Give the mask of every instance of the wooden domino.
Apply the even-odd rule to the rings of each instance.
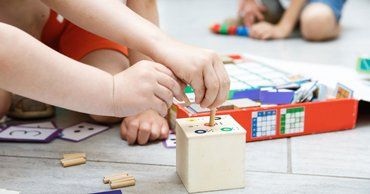
[[[67,154],[63,154],[63,159],[60,160],[63,167],[75,166],[76,165],[85,164],[86,162],[86,154],[84,153],[69,153]]]
[[[209,116],[201,117],[177,119],[176,134],[176,169],[179,176],[189,193],[217,190],[240,188],[244,187],[245,183],[244,173],[245,169],[245,148],[246,132],[230,115],[216,116],[214,126],[209,126]]]
[[[132,186],[136,184],[136,181],[134,177],[129,175],[129,174],[124,172],[124,173],[117,174],[108,176],[106,176],[103,178],[103,182],[104,184],[108,184],[109,183],[111,189],[115,189],[125,187]]]

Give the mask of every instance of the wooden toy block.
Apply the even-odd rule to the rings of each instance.
[[[215,116],[215,126],[209,126],[209,117],[202,117],[177,119],[176,132],[176,166],[177,172],[188,192],[192,193],[197,192],[228,189],[241,188],[245,186],[245,180],[244,176],[245,166],[245,151],[246,131],[229,115]]]

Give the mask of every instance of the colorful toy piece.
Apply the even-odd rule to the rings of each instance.
[[[217,34],[230,35],[247,36],[249,36],[249,31],[247,27],[243,26],[239,26],[224,24],[214,24],[214,25],[210,27],[210,30],[215,33]]]
[[[359,57],[357,61],[357,69],[359,72],[366,73],[370,73],[370,59],[368,56],[367,58],[363,57]]]

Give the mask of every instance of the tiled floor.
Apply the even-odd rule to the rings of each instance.
[[[129,146],[119,138],[118,125],[112,129],[79,143],[56,140],[49,144],[5,143],[0,143],[0,188],[4,188],[21,191],[25,193],[84,193],[108,190],[107,186],[102,183],[101,179],[104,175],[113,174],[119,171],[127,171],[135,176],[137,180],[137,186],[123,189],[125,193],[187,193],[175,172],[175,149],[165,149],[161,143],[156,143],[146,146]],[[224,191],[218,193],[370,193],[370,115],[361,115],[356,129],[346,131],[250,143],[246,144],[246,188],[241,190]],[[171,35],[185,42],[214,49],[223,53],[250,53],[263,56],[288,60],[314,62],[337,66],[344,66],[353,67],[357,56],[370,51],[370,13],[368,9],[370,1],[364,0],[348,1],[342,21],[343,27],[343,33],[339,40],[322,43],[310,43],[297,38],[266,42],[237,37],[216,36],[209,33],[207,27],[214,22],[233,15],[236,8],[236,1],[222,0],[159,0],[159,6],[162,27]],[[87,153],[88,161],[86,165],[63,169],[59,163],[60,154],[72,151],[82,151]],[[78,114],[60,110],[55,120],[59,127],[65,127],[87,118]]]

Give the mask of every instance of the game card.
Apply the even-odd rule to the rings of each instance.
[[[167,139],[163,141],[164,146],[167,148],[175,148],[176,146],[176,135],[174,133],[170,133],[168,138]]]
[[[32,142],[49,142],[55,138],[59,135],[60,130],[55,128],[38,128],[19,126],[11,126],[7,128],[0,132],[0,141],[13,141]]]
[[[63,130],[61,135],[60,138],[66,140],[77,142],[81,141],[90,137],[106,130],[110,128],[107,126],[93,124],[85,122],[82,122],[82,123],[66,128]]]

